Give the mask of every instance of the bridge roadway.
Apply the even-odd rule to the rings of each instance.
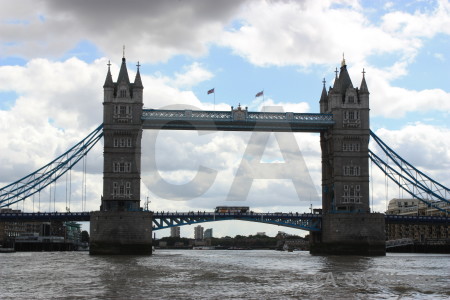
[[[288,227],[301,229],[309,231],[321,231],[321,220],[322,216],[320,214],[300,213],[227,213],[201,212],[155,212],[153,215],[153,230],[158,230],[173,227],[208,222],[228,220],[238,220],[256,222]],[[90,212],[68,212],[64,213],[56,212],[50,212],[24,213],[0,213],[0,222],[15,222],[52,221],[90,221]],[[386,224],[399,223],[426,224],[432,223],[435,224],[443,224],[450,225],[450,217],[438,216],[417,216],[395,215],[385,215],[385,220]]]

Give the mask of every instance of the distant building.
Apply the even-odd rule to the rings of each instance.
[[[265,236],[266,234],[266,232],[257,232],[256,235],[259,236]]]
[[[175,237],[179,238],[180,236],[180,227],[178,226],[176,227],[171,227],[170,232],[170,237]]]
[[[19,251],[66,250],[73,250],[77,248],[81,241],[81,224],[74,222],[53,221],[49,222],[36,221],[32,222],[2,221],[4,222],[0,222],[0,245],[14,247]],[[4,209],[0,209],[0,213],[20,213],[20,210]],[[55,247],[51,244],[56,244]]]
[[[213,229],[211,228],[207,229],[206,229],[204,233],[204,237],[205,239],[209,239],[213,237]]]
[[[449,240],[450,225],[442,224],[423,224],[401,223],[396,223],[394,224],[386,224],[386,232],[388,240],[397,240],[407,238],[413,239],[415,242],[438,243],[444,243]],[[443,216],[445,213],[429,206],[423,202],[417,199],[400,199],[394,198],[389,201],[388,208],[386,212],[387,215],[407,215],[430,216]],[[450,205],[445,203],[439,205],[444,209],[450,209]]]
[[[388,209],[385,214],[406,215],[420,215],[427,216],[425,215],[436,216],[445,216],[445,213],[435,208],[429,206],[425,203],[417,199],[400,199],[394,198],[389,201]],[[442,201],[439,205],[441,209],[450,209],[450,205]]]
[[[204,236],[204,228],[201,226],[199,225],[194,228],[194,239],[197,240],[203,240]]]

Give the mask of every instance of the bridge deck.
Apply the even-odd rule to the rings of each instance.
[[[265,131],[288,132],[322,132],[335,124],[332,114],[295,113],[289,112],[284,113],[272,112],[248,112],[247,110],[215,111],[177,110],[166,110],[144,109],[141,117],[144,129],[199,130],[228,131]]]
[[[200,212],[196,213],[192,212],[175,213],[169,212],[162,213],[158,212],[153,214],[153,230],[158,230],[173,227],[206,222],[210,222],[226,220],[237,220],[257,222],[295,228],[311,231],[321,231],[321,221],[322,217],[320,214],[300,213],[226,213]],[[0,213],[0,222],[17,222],[62,221],[90,221],[90,212],[78,212],[60,213],[56,212],[48,213],[44,212],[34,213]],[[392,223],[433,224],[450,224],[450,217],[440,216],[418,216],[396,215],[386,215],[385,220],[386,224]]]

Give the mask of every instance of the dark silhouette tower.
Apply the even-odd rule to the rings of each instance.
[[[320,101],[320,113],[332,113],[336,125],[321,134],[322,164],[322,232],[312,234],[311,253],[385,255],[384,215],[370,213],[369,176],[369,162],[368,147],[370,134],[369,113],[369,94],[363,70],[363,78],[359,89],[354,88],[343,59],[339,74],[337,70],[333,87],[327,92],[324,84]]]
[[[136,77],[134,83],[130,82],[126,65],[126,59],[123,57],[117,82],[113,82],[109,66],[104,86],[103,117],[104,151],[103,194],[99,212],[94,212],[91,216],[91,233],[90,254],[151,254],[151,243],[152,213],[143,211],[140,207],[140,180],[142,124],[141,120],[143,101],[143,88],[138,63]]]

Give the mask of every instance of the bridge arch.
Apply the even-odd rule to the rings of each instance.
[[[241,213],[237,214],[219,213],[206,212],[204,213],[197,213],[190,212],[186,213],[153,213],[153,230],[158,230],[187,225],[191,225],[209,222],[232,220],[247,221],[274,225],[287,227],[316,232],[321,231],[321,215],[315,214],[282,213]]]

